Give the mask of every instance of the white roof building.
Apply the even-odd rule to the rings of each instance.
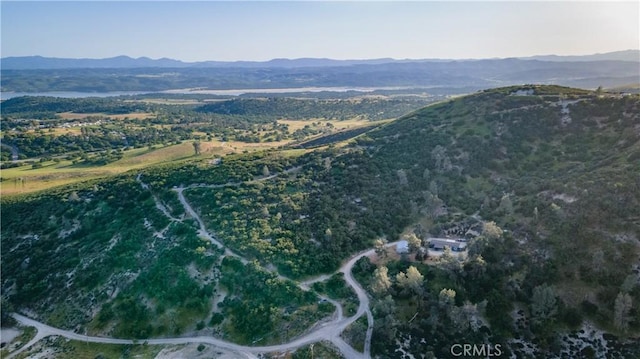
[[[398,242],[396,246],[396,252],[399,254],[405,254],[409,252],[409,245],[407,241],[406,240],[402,240]]]

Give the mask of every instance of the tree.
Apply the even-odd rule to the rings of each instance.
[[[456,291],[452,289],[448,289],[444,288],[440,291],[439,296],[439,302],[441,306],[451,306],[455,304],[455,301]]]
[[[621,286],[621,291],[625,293],[629,293],[633,291],[636,286],[637,286],[638,282],[637,276],[635,274],[631,274],[626,277]]]
[[[408,185],[408,181],[406,173],[403,169],[399,169],[398,171],[397,169],[398,182],[399,180],[400,185],[404,186]]]
[[[415,258],[418,261],[423,261],[429,258],[428,251],[426,248],[422,247],[420,247],[417,252]]]
[[[330,239],[332,236],[332,232],[330,228],[327,228],[325,231],[325,238]]]
[[[477,332],[483,325],[482,321],[480,318],[480,312],[477,305],[467,301],[461,307],[453,306],[449,307],[447,312],[451,322],[449,324],[453,332],[465,333],[470,329]]]
[[[513,214],[513,205],[509,195],[507,194],[502,197],[499,205],[499,209],[503,210],[506,214]]]
[[[372,289],[375,294],[381,295],[386,294],[391,286],[391,282],[388,276],[388,268],[385,266],[381,266],[374,271],[374,277],[372,285]]]
[[[478,278],[484,275],[486,271],[486,262],[482,256],[483,255],[476,255],[472,257],[472,259],[468,262],[471,270],[471,272],[475,278]]]
[[[632,306],[632,299],[630,295],[622,292],[618,294],[615,300],[614,307],[614,324],[616,328],[622,331],[626,331],[628,329],[630,320],[631,320],[630,313]]]
[[[82,201],[81,200],[81,199],[77,193],[77,191],[73,191],[68,197],[69,201],[76,202]]]
[[[201,142],[199,141],[194,141],[192,144],[194,148],[194,151],[196,156],[201,154]]]
[[[407,241],[409,246],[409,250],[411,254],[417,251],[421,246],[421,240],[413,233],[409,233],[411,234],[405,235],[403,239]]]
[[[553,288],[545,284],[534,288],[532,297],[531,310],[533,316],[533,320],[538,323],[549,322],[554,317],[557,312],[557,302],[555,292]]]
[[[381,258],[386,258],[388,254],[386,244],[387,244],[387,240],[383,238],[379,238],[374,241],[374,249],[377,256]]]
[[[450,278],[454,280],[458,280],[460,279],[458,275],[462,268],[462,259],[458,256],[454,256],[451,250],[448,246],[445,246],[442,254],[439,259],[440,265],[444,270],[446,270]]]
[[[502,236],[503,232],[503,230],[493,221],[489,222],[484,223],[483,228],[483,235],[490,239],[498,239]]]
[[[424,277],[415,266],[410,266],[407,270],[406,274],[403,272],[398,273],[396,277],[397,282],[403,289],[408,291],[412,291],[417,294],[422,294],[422,284],[424,280]]]
[[[380,300],[376,301],[372,309],[372,311],[376,319],[374,323],[374,331],[376,335],[380,335],[387,340],[393,340],[395,337],[397,329],[397,322],[394,315],[396,310],[396,306],[391,296],[389,294]]]

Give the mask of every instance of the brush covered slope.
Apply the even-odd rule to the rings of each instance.
[[[640,295],[638,262],[640,250],[640,101],[637,96],[612,96],[553,86],[529,86],[490,90],[423,109],[368,134],[358,142],[365,156],[370,157],[386,173],[397,173],[397,179],[389,185],[403,187],[413,196],[407,205],[412,209],[412,217],[426,219],[412,229],[419,235],[426,230],[433,237],[450,236],[469,239],[466,259],[460,260],[446,254],[434,266],[416,265],[425,278],[420,287],[408,291],[401,277],[413,263],[403,260],[386,263],[391,286],[389,290],[375,293],[374,312],[377,318],[373,344],[383,356],[396,357],[398,346],[412,353],[432,352],[438,357],[452,356],[450,349],[456,343],[502,343],[502,351],[515,352],[518,357],[531,353],[576,356],[575,350],[633,357],[638,353],[638,345],[603,344],[585,341],[570,330],[595,325],[621,336],[637,336],[640,328],[640,312],[636,308]],[[374,288],[385,278],[378,275],[365,277]]]
[[[371,353],[386,358],[402,357],[402,352],[450,357],[455,343],[499,344],[501,352],[544,356],[598,353],[629,356],[639,352],[632,339],[640,332],[640,269],[640,98],[551,86],[523,86],[490,90],[431,106],[360,135],[346,146],[320,149],[294,156],[284,150],[230,157],[215,165],[207,161],[145,169],[138,173],[46,193],[2,200],[3,295],[17,310],[30,313],[52,324],[104,335],[139,338],[201,331],[242,343],[285,341],[282,328],[295,328],[293,336],[334,310],[318,303],[314,292],[303,292],[265,267],[295,279],[336,270],[343,259],[360,250],[372,247],[378,238],[467,236],[468,251],[459,257],[446,251],[441,257],[379,255],[371,261],[363,259],[352,270],[370,293],[375,321]],[[200,214],[204,226],[229,248],[252,261],[245,263],[228,256],[197,234],[199,226],[180,201],[177,192]],[[601,341],[591,342],[581,337],[579,330],[596,332]]]

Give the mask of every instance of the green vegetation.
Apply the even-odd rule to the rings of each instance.
[[[345,330],[342,334],[342,336],[348,344],[358,351],[363,352],[364,348],[366,333],[368,325],[366,316],[362,316],[345,329]]]
[[[304,292],[292,282],[278,279],[276,275],[266,271],[254,263],[242,264],[238,259],[227,257],[223,261],[221,271],[221,284],[234,296],[227,296],[220,305],[227,319],[223,324],[225,331],[234,342],[245,344],[269,344],[275,342],[285,342],[299,334],[314,323],[325,316],[331,314],[335,308],[329,303],[318,303],[318,298],[312,292]]]
[[[365,98],[324,100],[281,98],[253,99],[235,99],[210,102],[200,98],[195,104],[162,104],[133,100],[127,97],[70,99],[49,97],[19,97],[3,101],[1,111],[2,118],[3,144],[16,148],[21,158],[28,158],[66,154],[80,157],[89,152],[135,148],[173,143],[191,139],[205,139],[209,141],[215,138],[225,141],[236,140],[249,143],[272,142],[295,139],[301,140],[314,135],[335,132],[334,125],[326,121],[321,128],[314,123],[290,132],[287,124],[281,124],[276,120],[334,120],[339,121],[357,119],[363,122],[397,117],[428,103],[428,99]],[[3,148],[3,162],[11,159],[7,148]]]
[[[356,293],[349,287],[344,279],[344,273],[336,273],[324,282],[317,282],[312,285],[313,290],[320,294],[325,294],[332,299],[337,300],[342,305],[345,316],[350,316],[355,314],[359,304]]]
[[[36,162],[32,161],[24,162],[20,165],[2,170],[2,182],[1,193],[5,195],[29,193],[66,184],[113,176],[127,171],[165,163],[179,163],[193,158],[193,149],[191,143],[176,144],[152,149],[146,148],[134,149],[123,151],[108,151],[104,153],[98,153],[70,159],[50,158],[44,158]],[[208,156],[220,156],[231,151],[218,146],[218,143],[206,143]],[[112,156],[121,158],[107,164],[98,164],[99,161],[106,160]]]
[[[331,343],[323,342],[319,342],[304,347],[297,350],[292,354],[292,358],[297,359],[340,359],[344,358],[339,351],[334,348]]]
[[[462,258],[446,250],[441,257],[416,258],[420,241],[411,240],[412,254],[363,258],[353,267],[354,276],[370,291],[375,322],[372,355],[388,358],[400,357],[397,341],[409,352],[448,358],[452,343],[500,343],[507,354],[521,355],[523,350],[511,341],[516,337],[533,344],[540,356],[559,355],[565,339],[556,333],[577,330],[587,321],[619,337],[620,347],[640,331],[638,270],[640,227],[640,194],[638,190],[640,97],[619,96],[551,86],[522,86],[487,91],[428,107],[361,134],[342,146],[295,152],[273,150],[225,156],[219,164],[203,159],[140,169],[141,178],[151,189],[143,189],[131,174],[29,196],[2,198],[2,248],[13,254],[2,261],[2,288],[16,290],[8,299],[17,309],[32,308],[50,323],[63,326],[87,325],[93,331],[135,338],[182,333],[210,327],[227,339],[251,345],[286,341],[335,309],[264,268],[277,268],[278,273],[295,279],[333,271],[353,253],[404,236],[422,240],[434,236],[468,237],[468,250]],[[251,261],[247,265],[216,248],[196,235],[197,224],[181,208],[172,187],[184,187],[185,198],[224,245]],[[313,286],[314,290],[350,304],[354,297],[339,274]],[[348,334],[359,344],[362,323],[355,322]],[[223,290],[227,293],[216,309],[211,303]],[[156,208],[156,199],[166,208],[172,219]],[[312,355],[307,347],[294,355]]]
[[[419,269],[426,279],[420,288],[421,296],[401,291],[395,275],[409,265],[405,262],[387,263],[391,288],[373,305],[377,328],[374,332],[374,352],[394,358],[394,340],[410,332],[413,337],[432,339],[425,344],[411,342],[412,352],[432,352],[437,356],[449,356],[448,349],[455,342],[484,342],[490,326],[489,343],[504,343],[517,335],[532,335],[541,352],[557,353],[561,345],[556,331],[574,328],[586,319],[612,329],[615,310],[624,318],[615,331],[620,334],[640,331],[640,316],[625,309],[624,301],[638,302],[640,293],[637,284],[625,288],[624,279],[637,277],[636,264],[640,253],[637,243],[623,238],[637,238],[640,233],[638,224],[640,199],[637,189],[637,178],[639,141],[636,133],[629,131],[639,121],[640,103],[637,97],[598,97],[586,92],[563,88],[532,87],[529,96],[509,96],[522,88],[509,88],[486,92],[430,107],[368,134],[360,143],[381,163],[392,164],[388,172],[403,171],[407,189],[415,194],[413,200],[416,215],[430,217],[434,223],[429,235],[442,236],[449,229],[455,229],[461,217],[479,213],[482,218],[495,221],[507,232],[477,237],[470,242],[469,259],[462,263],[442,257],[439,266]],[[473,330],[458,327],[462,313],[475,316],[474,310],[490,322]],[[514,308],[530,308],[529,325],[522,328],[511,314]],[[441,292],[450,288],[453,300],[443,312]],[[635,298],[614,301],[621,291]],[[374,276],[363,281],[373,286]],[[397,334],[390,334],[389,327],[397,328]]]
[[[379,120],[398,117],[404,115],[412,109],[419,108],[425,101],[421,99],[401,99],[365,98],[345,100],[334,99],[324,100],[314,100],[282,98],[269,98],[267,99],[237,99],[221,102],[216,102],[198,107],[196,111],[221,114],[260,116],[273,119],[304,118],[319,118],[345,120],[355,117],[363,117],[370,120]]]
[[[152,94],[128,97],[92,98],[17,97],[2,102],[0,127],[2,131],[2,145],[0,153],[0,167],[5,170],[2,175],[2,195],[31,192],[85,180],[106,177],[133,169],[187,158],[191,155],[208,157],[221,156],[227,153],[262,150],[290,144],[304,148],[325,145],[350,138],[370,129],[370,120],[397,116],[428,103],[432,99],[397,99],[393,97],[335,99],[318,101],[311,99],[276,98],[268,99],[219,99],[197,95],[187,96],[192,102],[177,102],[162,103],[145,101]],[[269,110],[272,104],[286,113]]]

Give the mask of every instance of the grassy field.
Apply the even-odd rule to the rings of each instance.
[[[337,120],[307,120],[303,121],[299,120],[278,120],[277,123],[288,125],[289,131],[291,133],[295,132],[296,130],[301,129],[313,122],[320,122],[323,126],[327,123],[331,123],[335,129],[342,130],[342,129],[358,127],[372,124],[372,122],[368,120],[357,118],[353,119],[339,121]],[[383,121],[376,121],[376,123],[381,122]]]
[[[74,164],[68,160],[63,160],[57,163],[53,161],[42,162],[42,168],[34,168],[30,165],[1,170],[0,195],[10,195],[33,192],[67,184],[109,176],[162,163],[181,161],[195,158],[192,142],[186,142],[181,144],[154,149],[142,148],[125,151],[123,158],[115,162],[101,166]],[[233,149],[216,141],[201,143],[202,157],[221,156],[235,151]]]
[[[69,134],[72,135],[80,135],[81,133],[81,128],[79,127],[72,127],[68,128],[58,127],[54,127],[56,128],[47,129],[45,133],[49,135],[53,135],[57,136]],[[37,134],[38,132],[39,131],[43,131],[41,130],[28,130],[23,132],[28,133]]]
[[[125,151],[123,158],[115,162],[103,166],[80,164],[74,164],[69,160],[52,161],[42,162],[42,167],[33,169],[31,165],[5,169],[0,172],[0,195],[4,196],[35,192],[59,186],[116,175],[128,171],[164,163],[196,159],[191,141],[180,144],[152,149],[141,148]],[[258,151],[280,147],[288,144],[292,140],[285,140],[274,142],[250,143],[235,141],[224,142],[217,140],[201,141],[201,158],[206,158],[234,153]],[[370,125],[370,121],[359,119],[340,121],[334,120],[328,121],[324,120],[310,121],[280,120],[279,123],[287,124],[291,133],[313,122],[320,122],[322,127],[327,123],[331,123],[336,130],[340,130]],[[67,133],[78,134],[80,128],[55,128],[55,133],[59,135]],[[151,114],[132,114],[109,116],[116,117],[142,118]],[[68,119],[77,116],[98,115],[100,114],[85,114],[63,113]]]

